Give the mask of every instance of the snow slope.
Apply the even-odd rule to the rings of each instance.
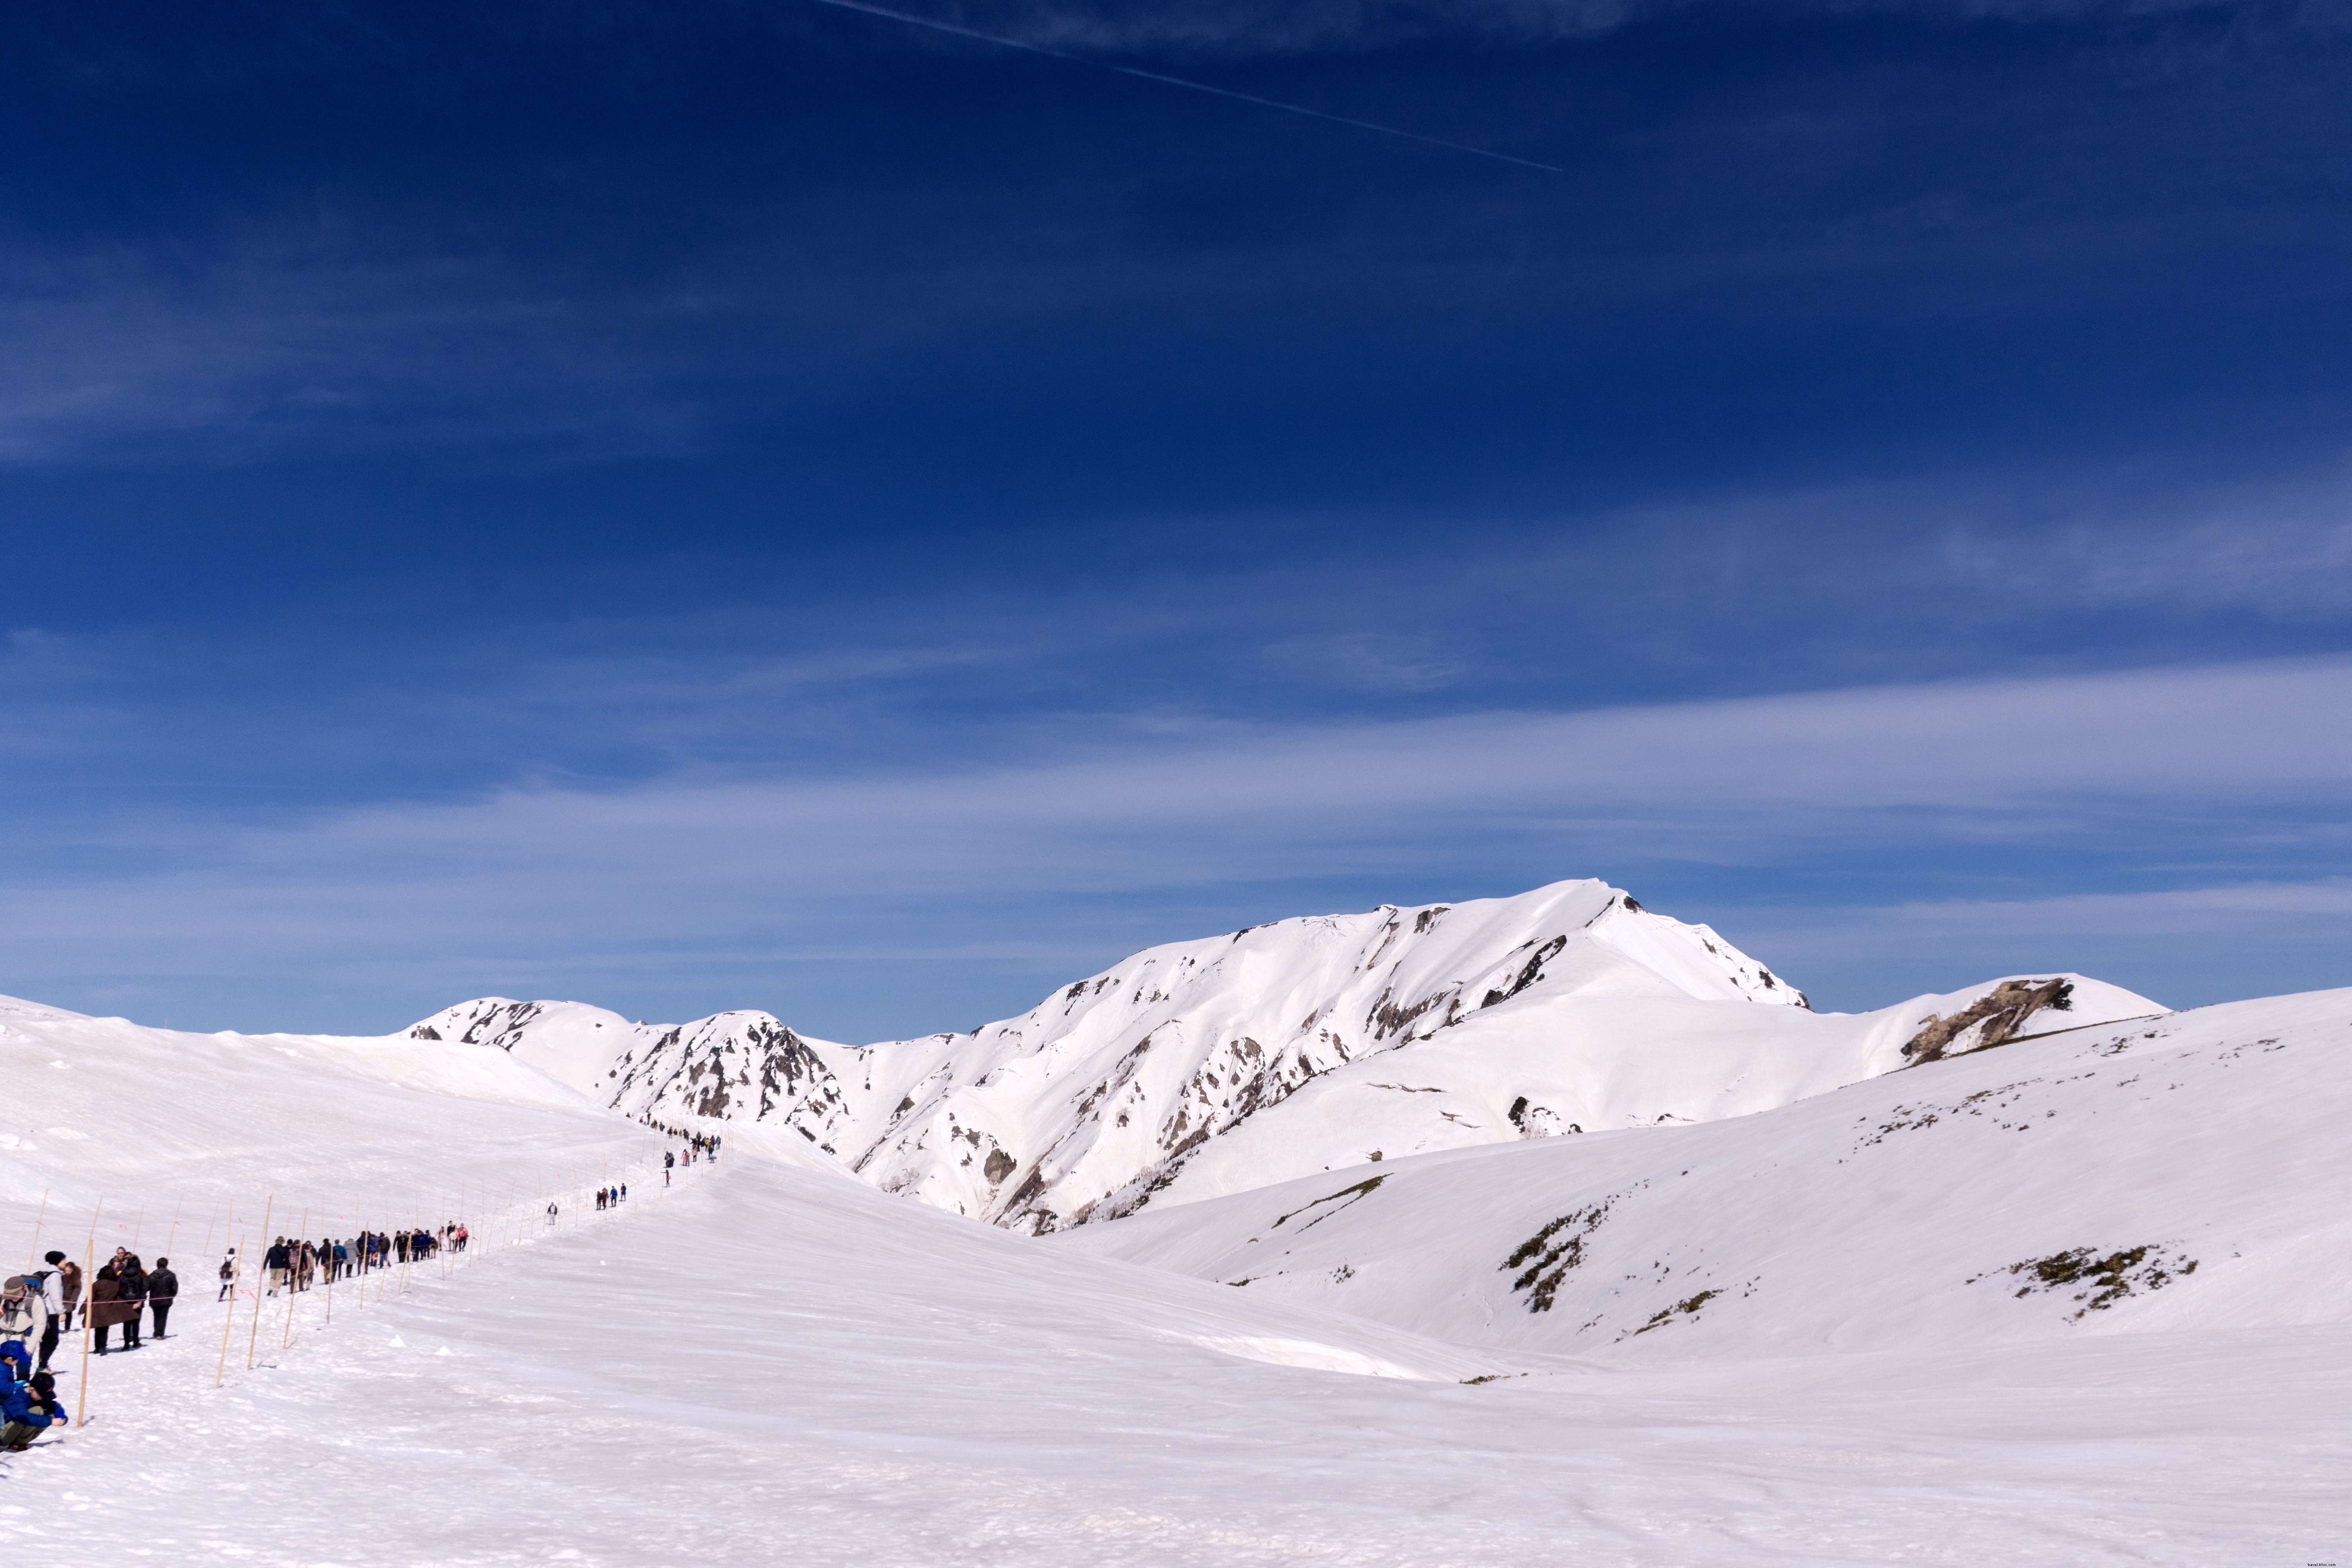
[[[1913,1352],[2159,1330],[2258,1328],[2352,1321],[2352,1226],[2341,1201],[2352,1185],[2352,990],[2215,1006],[2129,1026],[2075,1029],[1895,1073],[1741,1120],[1450,1153],[1153,1212],[1056,1237],[1060,1247],[1184,1271],[1286,1302],[1341,1310],[1464,1343],[1602,1357],[1738,1358],[1859,1351]]]
[[[0,1226],[22,1246],[166,1234],[187,1287],[173,1338],[91,1366],[89,1426],[0,1464],[0,1541],[40,1555],[232,1557],[259,1564],[690,1561],[717,1564],[1480,1564],[2187,1563],[2327,1560],[2352,1510],[2352,1331],[2342,1323],[2345,1053],[2352,995],[2337,993],[2019,1042],[1735,1120],[1472,1148],[1138,1215],[1036,1239],[899,1200],[848,1177],[793,1128],[748,1124],[668,1191],[642,1174],[663,1141],[500,1049],[461,1042],[186,1035],[0,1003],[8,1145],[0,1146]],[[221,1389],[213,1388],[226,1321],[205,1286],[195,1225],[254,1236],[267,1197],[372,1224],[458,1205],[482,1240],[465,1265],[300,1299],[238,1303]],[[2014,1295],[2014,1275],[1963,1282],[1982,1265],[2146,1242],[2174,1272],[2076,1321],[2070,1289]],[[1497,1263],[1553,1219],[1626,1190],[1539,1313]],[[1294,1258],[1235,1289],[1211,1253],[1279,1236]],[[1622,1330],[1732,1276],[1759,1281],[1621,1342]],[[571,1194],[632,1170],[630,1206],[599,1215]],[[1351,1206],[1314,1203],[1377,1176]]]
[[[1033,1234],[1432,1150],[1751,1113],[1891,1069],[1928,1018],[1964,1010],[2000,982],[1857,1016],[1815,1016],[1796,990],[1709,930],[1656,915],[1606,883],[1560,882],[1515,898],[1299,919],[1145,951],[1058,991],[1026,1015],[965,1033],[855,1047],[802,1037],[765,1013],[725,1013],[688,1026],[642,1026],[581,1004],[484,1000],[457,1006],[415,1026],[411,1036],[502,1046],[629,1114],[791,1126],[882,1189]],[[2077,1024],[2161,1012],[2157,1003],[2080,976],[2047,976],[2071,982],[2071,1014],[2034,1013]],[[1950,1046],[1957,1055],[1983,1037],[1980,1025]]]

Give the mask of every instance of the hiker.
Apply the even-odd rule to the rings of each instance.
[[[665,1187],[671,1184],[671,1173],[677,1162],[674,1152],[666,1151],[664,1160]]]
[[[147,1276],[147,1289],[154,1336],[159,1341],[166,1337],[167,1320],[176,1298],[178,1284],[175,1274],[168,1268],[168,1258],[159,1257],[156,1268]]]
[[[120,1250],[117,1275],[121,1300],[127,1304],[128,1310],[122,1321],[126,1349],[142,1348],[141,1321],[148,1292],[148,1277],[139,1258],[127,1250]]]
[[[21,1452],[58,1419],[53,1395],[37,1394],[31,1384],[34,1374],[28,1351],[14,1342],[0,1346],[0,1450]]]
[[[290,1263],[290,1250],[285,1237],[277,1237],[265,1254],[265,1269],[268,1279],[268,1294],[274,1297],[279,1289],[288,1283]]]
[[[228,1300],[234,1289],[234,1282],[237,1270],[236,1259],[236,1248],[230,1247],[225,1256],[218,1271],[219,1288],[216,1301]]]
[[[8,1278],[0,1287],[0,1342],[24,1349],[28,1370],[38,1352],[35,1349],[45,1342],[53,1348],[56,1337],[46,1298],[34,1279],[20,1276]]]
[[[118,1267],[110,1260],[100,1267],[89,1286],[89,1299],[85,1310],[86,1327],[95,1334],[95,1352],[101,1356],[108,1354],[109,1331],[125,1321],[128,1314],[136,1310],[136,1307],[127,1308],[121,1300],[121,1289]]]
[[[82,1303],[84,1284],[83,1269],[67,1258],[63,1253],[54,1251],[45,1256],[57,1268],[58,1302],[63,1330],[70,1331],[76,1309]]]
[[[551,1227],[557,1225],[559,1211],[556,1203],[551,1201],[547,1208],[547,1224]]]
[[[618,1197],[625,1202],[627,1195],[627,1187],[625,1182],[618,1187]]]
[[[30,1278],[40,1291],[49,1316],[38,1347],[38,1364],[46,1370],[58,1343],[65,1308],[62,1301],[61,1270],[58,1268],[65,1261],[62,1252],[53,1251],[44,1255],[44,1260],[53,1267],[38,1271]]]

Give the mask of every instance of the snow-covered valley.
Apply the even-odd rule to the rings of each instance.
[[[2176,1012],[2078,975],[2010,976],[1859,1016],[1817,1016],[1754,959],[1591,883],[1486,904],[1320,918],[1151,950],[980,1032],[856,1047],[808,1039],[762,1014],[646,1026],[581,1004],[471,1003],[383,1039],[190,1035],[0,1002],[0,1216],[27,1250],[171,1252],[184,1285],[172,1338],[90,1364],[88,1425],[0,1462],[0,1538],[35,1551],[233,1557],[259,1563],[2305,1563],[2336,1557],[2352,1505],[2352,1139],[2351,990]],[[478,1239],[464,1258],[303,1296],[215,1304],[209,1274],[232,1237],[255,1245],[269,1233],[465,1217]],[[667,1138],[635,1117],[723,1135],[724,1157],[659,1175]],[[585,1194],[624,1179],[629,1204],[600,1214]],[[58,1361],[68,1401],[84,1394],[70,1344]]]

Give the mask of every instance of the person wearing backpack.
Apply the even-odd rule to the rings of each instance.
[[[47,1301],[30,1279],[12,1276],[0,1285],[0,1344],[13,1345],[24,1352],[28,1371],[36,1354],[34,1348],[47,1339],[54,1344],[54,1331],[50,1329]]]

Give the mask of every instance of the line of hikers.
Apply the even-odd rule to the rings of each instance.
[[[595,1206],[600,1211],[617,1206],[627,1198],[627,1189],[625,1183],[614,1186],[600,1187],[595,1194]]]
[[[459,1254],[466,1250],[471,1236],[466,1225],[452,1221],[435,1230],[419,1227],[389,1234],[365,1231],[347,1239],[326,1238],[317,1242],[279,1236],[268,1247],[263,1261],[268,1295],[276,1296],[281,1289],[297,1293],[313,1289],[321,1276],[331,1280],[400,1264],[420,1262],[445,1250]],[[231,1248],[219,1268],[220,1300],[230,1296],[238,1270],[235,1248]]]

